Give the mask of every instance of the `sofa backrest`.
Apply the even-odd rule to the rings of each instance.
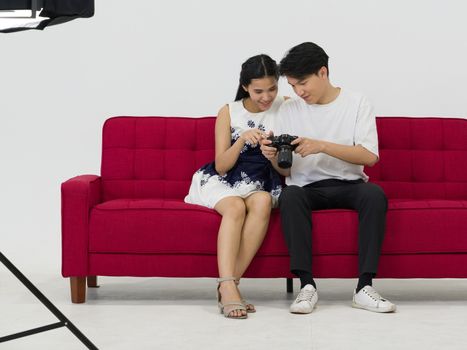
[[[364,169],[370,177],[370,181],[380,184],[389,198],[416,199],[467,199],[467,120],[452,118],[421,118],[399,117],[378,117],[377,122],[380,157],[380,161],[374,167]]]
[[[196,118],[174,117],[116,117],[106,120],[103,129],[103,136],[101,172],[103,187],[103,200],[109,200],[119,198],[146,198],[183,199],[188,191],[193,173],[202,165],[214,159],[214,133],[215,117]]]
[[[104,201],[119,198],[148,198],[181,199],[187,194],[193,173],[202,165],[214,160],[214,135],[215,117],[194,118],[176,117],[116,117],[106,120],[103,129],[103,145],[101,171]],[[381,184],[389,198],[427,198],[454,199],[467,198],[467,120],[448,118],[377,117],[377,123],[379,138],[380,162],[372,168],[366,168],[365,172],[370,176],[370,181]]]

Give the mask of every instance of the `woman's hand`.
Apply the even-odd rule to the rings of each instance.
[[[262,139],[266,137],[266,134],[262,131],[256,128],[254,129],[250,129],[240,134],[240,138],[246,143],[252,146],[256,146]]]
[[[266,134],[266,136],[260,141],[261,145],[261,148],[260,148],[264,157],[271,161],[277,158],[277,149],[274,147],[272,147],[269,145],[273,142],[267,138],[274,135],[271,131]]]

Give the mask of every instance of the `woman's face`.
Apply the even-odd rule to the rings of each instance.
[[[268,110],[271,106],[278,93],[278,88],[277,81],[275,77],[265,77],[258,79],[252,79],[249,85],[243,87],[249,94],[251,101],[257,106],[260,111],[264,111]]]

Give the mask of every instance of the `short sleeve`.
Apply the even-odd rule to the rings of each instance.
[[[354,145],[361,145],[369,151],[379,157],[378,146],[378,138],[376,126],[376,118],[374,112],[374,108],[366,97],[363,97],[360,104],[358,111],[355,130],[354,137]]]

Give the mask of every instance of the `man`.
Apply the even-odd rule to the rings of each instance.
[[[280,74],[285,77],[300,99],[291,99],[283,104],[275,133],[300,136],[291,143],[296,145],[291,168],[283,169],[278,166],[276,148],[270,146],[271,141],[263,139],[261,150],[279,172],[286,177],[287,187],[283,189],[279,200],[282,228],[291,258],[291,272],[301,279],[301,291],[289,309],[293,313],[311,313],[318,299],[315,282],[312,275],[311,242],[312,223],[310,211],[323,209],[346,208],[359,211],[359,280],[353,296],[352,306],[376,312],[394,312],[397,306],[380,296],[372,286],[372,280],[376,273],[385,227],[387,200],[383,190],[378,186],[369,182],[363,171],[363,166],[373,166],[378,160],[378,144],[375,117],[372,106],[364,96],[332,85],[329,79],[328,56],[322,48],[312,42],[306,42],[292,48],[280,62]]]

